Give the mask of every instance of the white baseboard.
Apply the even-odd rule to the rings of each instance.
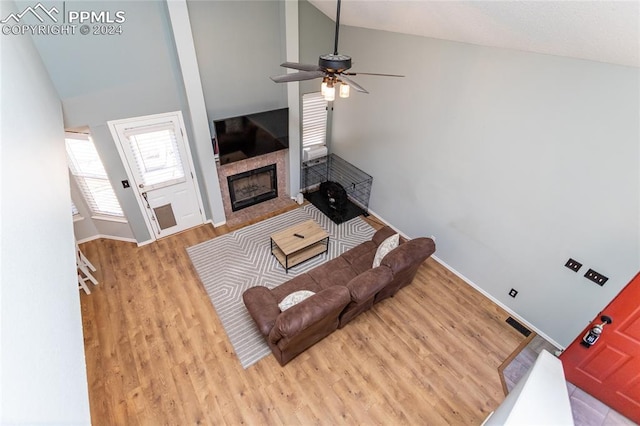
[[[227,221],[225,220],[221,222],[214,223],[214,222],[210,220],[210,221],[207,222],[211,223],[214,227],[219,227],[225,225]]]
[[[152,243],[156,241],[155,239],[150,239],[145,241],[139,242],[133,238],[129,238],[98,234],[81,240],[76,241],[80,244],[102,238],[114,240],[119,241],[135,243],[139,247],[145,246]],[[203,223],[206,224],[210,224],[215,227],[223,225],[227,222],[225,221],[218,224],[214,224],[212,220],[208,220]]]
[[[566,347],[560,344],[543,332],[525,320],[511,309],[500,301],[484,290],[472,281],[449,265],[441,259],[434,255],[430,256],[444,267],[462,280],[468,285],[472,287],[508,313],[515,319],[520,322],[533,331],[558,348],[562,350],[566,349]],[[384,223],[389,226],[405,238],[410,238],[405,234],[399,230],[378,214],[369,209],[369,213],[375,216]],[[436,241],[435,237],[430,237],[432,238]]]
[[[91,241],[103,238],[105,239],[109,239],[119,241],[135,243],[139,245],[136,240],[132,238],[120,237],[115,236],[98,234],[90,237],[79,240],[76,242],[79,244],[85,243]]]
[[[145,241],[137,243],[137,246],[140,247],[145,246],[149,244],[153,243],[157,241],[156,239],[150,239]]]

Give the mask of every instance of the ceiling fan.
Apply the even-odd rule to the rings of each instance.
[[[335,31],[334,50],[334,54],[324,54],[319,57],[318,65],[296,63],[294,62],[285,62],[280,65],[283,67],[298,70],[300,72],[270,77],[275,83],[283,83],[297,81],[310,80],[318,78],[322,78],[321,92],[327,101],[335,101],[335,89],[339,84],[339,96],[345,98],[349,97],[350,87],[361,93],[369,93],[368,91],[347,76],[366,75],[397,77],[405,77],[402,75],[354,72],[347,72],[351,67],[351,57],[346,55],[342,55],[338,53],[338,43],[339,33],[341,0],[337,0],[337,7]]]

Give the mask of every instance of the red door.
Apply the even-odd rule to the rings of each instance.
[[[640,272],[600,314],[611,317],[613,322],[609,325],[605,325],[601,335],[594,345],[589,348],[580,344],[584,335],[593,325],[602,323],[599,315],[560,356],[567,380],[635,422],[640,424]]]

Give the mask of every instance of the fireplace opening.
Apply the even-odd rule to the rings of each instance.
[[[230,195],[232,211],[236,211],[259,203],[270,199],[277,198],[278,194],[277,187],[277,182],[276,163],[263,167],[227,177]]]

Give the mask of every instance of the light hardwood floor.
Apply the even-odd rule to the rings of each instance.
[[[94,425],[291,424],[368,424],[477,425],[504,399],[497,368],[524,338],[504,322],[508,314],[430,258],[420,269],[415,281],[395,296],[380,303],[281,368],[272,355],[243,370],[184,249],[230,231],[227,227],[216,228],[205,225],[139,248],[134,244],[101,239],[81,245],[84,253],[97,268],[100,282],[88,296],[81,292],[84,335],[92,421]]]

